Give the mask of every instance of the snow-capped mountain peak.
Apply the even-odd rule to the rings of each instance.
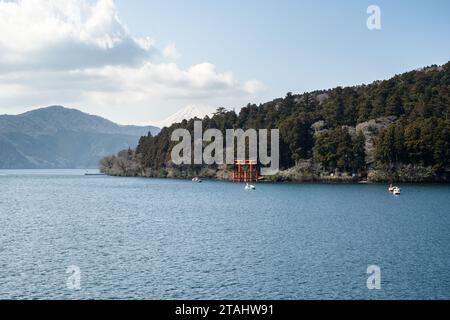
[[[204,107],[192,106],[188,106],[178,111],[164,120],[163,121],[155,122],[154,124],[161,128],[168,127],[173,124],[181,122],[184,120],[189,120],[196,117],[200,119],[204,118],[206,115],[211,116],[213,112]]]

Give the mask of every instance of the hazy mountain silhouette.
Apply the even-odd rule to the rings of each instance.
[[[7,169],[36,168],[96,168],[100,159],[106,155],[117,152],[129,147],[134,148],[137,144],[140,137],[146,135],[150,132],[154,135],[158,133],[159,129],[155,127],[125,126],[119,125],[98,116],[90,115],[74,109],[69,109],[59,106],[54,106],[46,108],[39,109],[18,115],[0,115],[0,168]]]

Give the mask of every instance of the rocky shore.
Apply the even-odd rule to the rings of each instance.
[[[395,182],[412,183],[435,182],[449,182],[448,176],[450,172],[450,168],[443,174],[438,174],[432,167],[428,167],[398,164],[397,166],[389,168],[370,168],[366,174],[357,174],[345,172],[325,172],[311,162],[306,160],[299,163],[295,166],[286,170],[281,170],[277,175],[264,177],[263,181],[272,182],[285,182],[298,183],[309,182],[332,183],[355,183],[366,182],[370,183]],[[125,177],[141,177],[154,178],[189,179],[196,177],[215,180],[232,181],[232,166],[172,166],[169,164],[165,169],[153,170],[149,168],[144,168],[140,165],[139,156],[133,150],[121,151],[118,155],[104,158],[101,163],[100,170],[103,173],[110,176]]]

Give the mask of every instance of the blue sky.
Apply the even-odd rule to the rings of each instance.
[[[366,83],[430,64],[442,64],[450,59],[450,1],[443,0],[421,1],[363,1],[359,0],[335,1],[302,1],[294,0],[270,1],[248,0],[207,1],[201,0],[134,1],[118,0],[119,12],[134,33],[151,34],[157,42],[174,41],[182,54],[179,63],[186,66],[202,61],[209,61],[226,70],[232,70],[243,78],[261,79],[268,89],[263,98],[269,99],[282,95],[288,91],[300,92],[337,86]],[[382,30],[372,32],[366,28],[367,6],[375,4],[381,8]]]
[[[250,102],[259,103],[283,96],[288,92],[300,93],[312,90],[367,83],[431,64],[443,64],[450,60],[450,0],[418,1],[394,0],[345,0],[341,1],[259,0],[159,0],[0,0],[0,113],[16,114],[39,107],[58,104],[103,116],[116,122],[126,124],[154,124],[183,109],[213,110],[218,107],[238,109]],[[365,24],[369,16],[366,11],[370,5],[378,5],[381,10],[381,30],[369,30]]]

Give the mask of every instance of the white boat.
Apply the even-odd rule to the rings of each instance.
[[[202,180],[200,178],[196,177],[192,179],[192,182],[198,183],[202,183]]]
[[[253,185],[251,185],[247,183],[245,187],[245,190],[249,191],[250,190],[254,190],[257,188]]]
[[[388,189],[389,192],[394,194],[399,195],[401,193],[401,189],[398,187],[391,184],[389,188]]]

